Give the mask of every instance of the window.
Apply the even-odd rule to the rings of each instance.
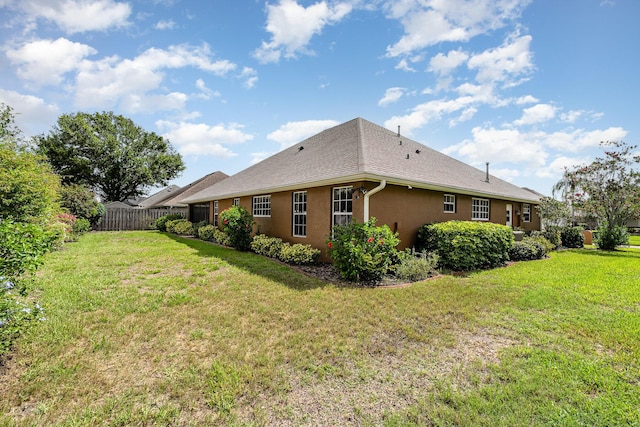
[[[190,221],[193,223],[204,221],[209,221],[209,208],[210,206],[208,202],[204,204],[196,204],[190,205]]]
[[[261,196],[253,196],[253,217],[271,217],[271,208],[270,195],[263,195]]]
[[[333,189],[333,216],[332,220],[334,225],[351,224],[352,214],[352,186],[347,187],[339,187]]]
[[[307,192],[305,191],[299,192],[293,192],[293,235],[297,237],[306,237]]]
[[[444,212],[447,213],[455,213],[455,195],[448,194],[444,194]]]
[[[216,228],[218,225],[218,202],[217,200],[213,202],[213,224]]]
[[[240,206],[240,198],[234,198],[233,202],[233,206]]]
[[[523,212],[522,216],[523,222],[530,222],[531,220],[531,211],[530,204],[523,204]]]
[[[472,198],[472,220],[482,220],[489,221],[489,211],[490,201],[487,199]]]

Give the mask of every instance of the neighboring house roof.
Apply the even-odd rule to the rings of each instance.
[[[537,202],[540,198],[531,192],[493,176],[487,181],[486,173],[417,142],[361,118],[357,118],[321,132],[183,200],[186,204],[226,198],[260,194],[362,180],[379,181],[386,178],[388,184],[404,185],[433,190],[527,202]]]
[[[174,195],[176,191],[180,189],[180,187],[176,185],[171,185],[157,192],[138,203],[137,207],[142,208],[149,208],[158,204],[164,200]]]
[[[186,198],[206,188],[207,188],[228,177],[228,175],[220,171],[216,171],[205,176],[175,191],[167,198],[152,206],[147,207],[186,207],[188,204],[182,203],[182,199]]]
[[[106,209],[122,208],[131,209],[135,208],[131,205],[124,202],[117,201],[115,202],[109,202],[104,205]]]

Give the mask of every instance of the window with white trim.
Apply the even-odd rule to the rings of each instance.
[[[333,189],[332,196],[332,203],[333,207],[332,210],[333,214],[332,219],[332,225],[342,225],[351,223],[352,217],[352,194],[353,188],[349,186],[347,187],[338,187]]]
[[[271,204],[270,195],[262,195],[260,196],[253,196],[253,217],[271,217]]]
[[[531,220],[531,209],[530,204],[523,204],[522,207],[523,207],[522,218],[523,222],[530,222]]]
[[[213,223],[214,227],[217,227],[218,225],[218,201],[216,200],[214,201],[213,202]]]
[[[233,206],[240,206],[240,198],[234,198],[233,202]]]
[[[444,197],[444,212],[447,213],[455,213],[455,195],[449,194],[445,194]]]
[[[488,199],[472,198],[472,220],[476,220],[487,221],[489,220],[489,214],[490,202]]]
[[[300,237],[306,237],[307,219],[307,191],[301,191],[299,192],[293,192],[293,236]]]

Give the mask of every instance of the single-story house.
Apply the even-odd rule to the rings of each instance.
[[[156,203],[148,208],[186,208],[187,204],[183,203],[182,200],[227,178],[228,175],[220,171],[216,171],[206,175],[178,189],[174,189],[169,196],[169,197],[162,200],[156,201]],[[201,214],[208,218],[208,204],[206,207],[207,211]]]
[[[284,150],[183,200],[188,206],[191,221],[206,219],[218,226],[218,213],[234,205],[244,206],[255,217],[257,230],[266,235],[279,237],[288,242],[309,244],[323,249],[334,224],[342,224],[353,220],[363,222],[374,216],[378,225],[386,224],[400,236],[400,248],[415,246],[418,227],[426,223],[459,220],[489,221],[527,230],[540,230],[540,219],[535,207],[540,198],[538,194],[490,175],[488,170],[480,170],[452,158],[402,135],[360,118],[345,123],[323,131]],[[210,210],[208,219],[195,215],[207,204]]]

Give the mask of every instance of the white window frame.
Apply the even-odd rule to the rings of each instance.
[[[522,208],[522,218],[523,222],[531,222],[531,205],[526,203],[523,203]]]
[[[240,198],[234,198],[233,202],[233,206],[240,206]]]
[[[455,213],[456,211],[456,196],[452,194],[444,194],[444,213]]]
[[[213,223],[214,227],[217,227],[218,225],[218,219],[219,215],[218,208],[218,201],[216,200],[214,201],[213,202]]]
[[[253,217],[271,217],[271,195],[262,195],[258,196],[253,196]]]
[[[490,217],[490,200],[482,198],[472,198],[472,211],[471,216],[472,220],[483,221],[489,221]]]
[[[352,199],[353,190],[353,186],[346,186],[342,187],[334,187],[332,190],[332,226],[351,223],[353,210],[353,197]]]
[[[306,237],[307,223],[307,191],[300,191],[292,193],[292,209],[293,227],[292,232],[294,237]]]

